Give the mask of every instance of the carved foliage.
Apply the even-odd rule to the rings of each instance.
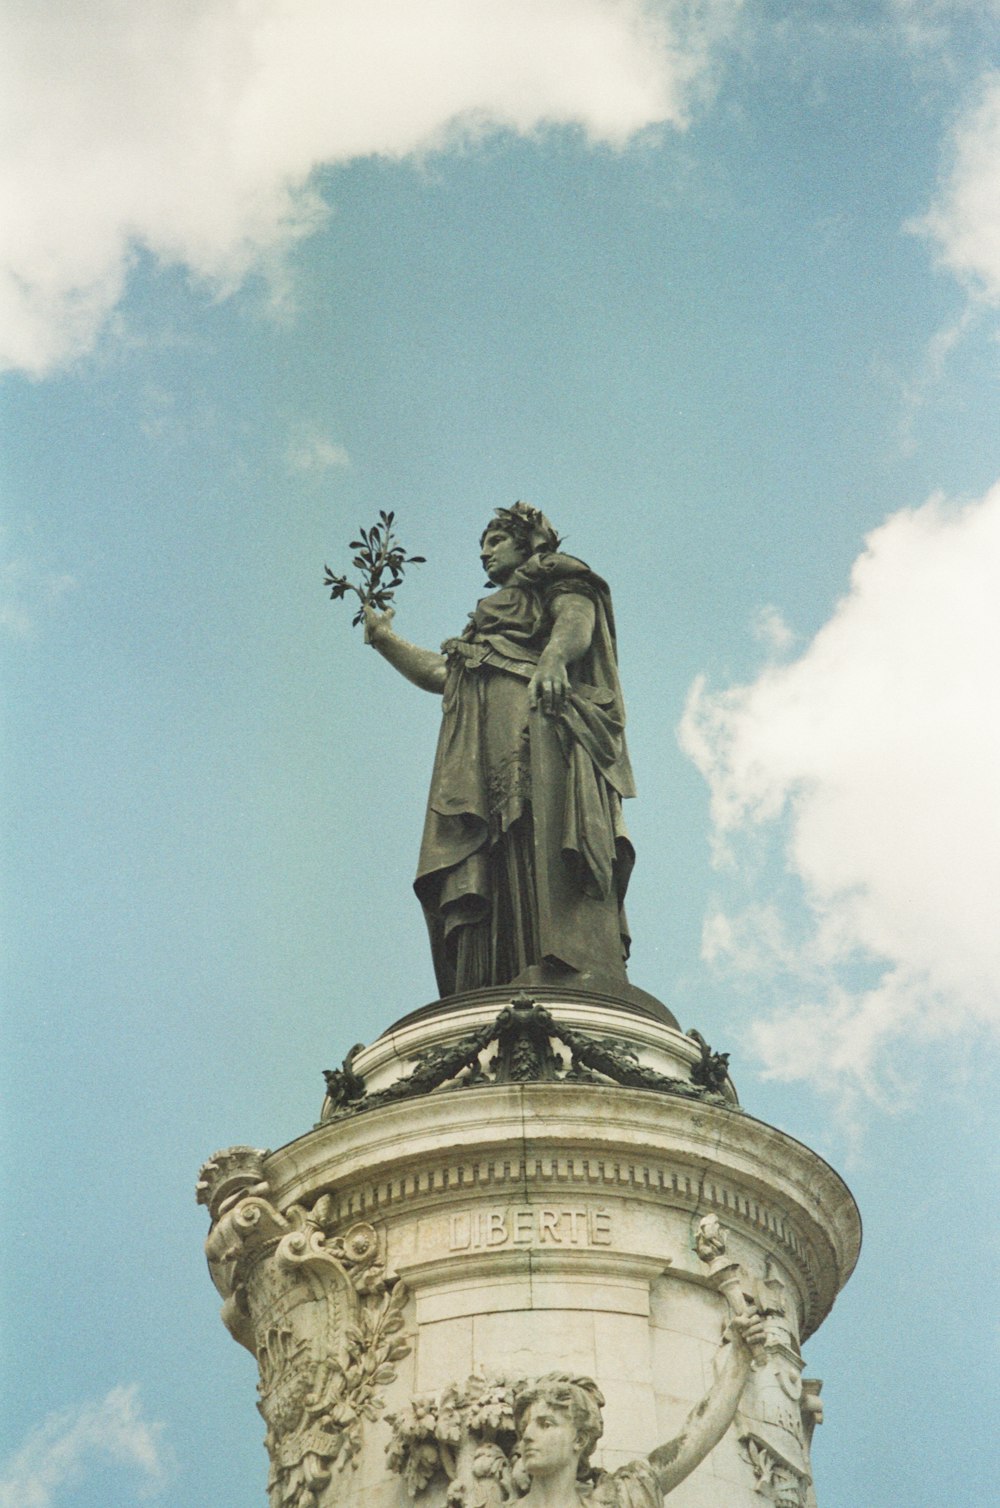
[[[700,1059],[691,1069],[692,1081],[702,1086],[708,1091],[722,1093],[728,1077],[730,1054],[713,1052],[706,1040],[696,1029],[690,1029],[687,1034],[699,1047]]]
[[[498,1376],[474,1375],[461,1384],[452,1384],[436,1395],[418,1395],[403,1409],[386,1417],[394,1433],[388,1449],[388,1466],[402,1475],[410,1498],[417,1498],[440,1474],[448,1478],[447,1508],[500,1508],[518,1495],[510,1458],[515,1442],[514,1397],[522,1382]]]
[[[740,1444],[744,1457],[749,1463],[753,1471],[756,1490],[776,1508],[806,1508],[809,1478],[796,1471],[785,1462],[764,1442],[752,1435],[741,1436]]]
[[[310,1212],[300,1205],[281,1213],[265,1198],[249,1194],[223,1211],[209,1235],[207,1250],[214,1278],[227,1300],[222,1314],[234,1335],[256,1353],[259,1370],[259,1409],[267,1427],[265,1441],[271,1464],[268,1488],[271,1508],[318,1508],[334,1471],[357,1461],[365,1421],[376,1419],[383,1408],[382,1389],[396,1377],[395,1364],[411,1352],[402,1313],[408,1295],[403,1284],[386,1273],[374,1227],[360,1222],[338,1238],[327,1233],[331,1200],[325,1195]]]
[[[467,1088],[486,1083],[535,1082],[566,1082],[609,1083],[700,1100],[734,1109],[722,1092],[726,1079],[727,1055],[713,1054],[695,1033],[702,1055],[689,1080],[665,1075],[641,1064],[631,1045],[572,1030],[526,994],[520,994],[488,1024],[453,1045],[431,1047],[419,1055],[412,1073],[380,1091],[369,1093],[353,1065],[361,1048],[354,1047],[340,1070],[326,1070],[327,1096],[321,1119],[327,1120],[445,1088]],[[556,1051],[552,1043],[559,1043],[568,1053]]]

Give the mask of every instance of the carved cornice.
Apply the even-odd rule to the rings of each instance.
[[[733,1184],[717,1176],[708,1177],[652,1158],[625,1160],[618,1156],[569,1156],[529,1154],[520,1157],[503,1154],[454,1159],[442,1154],[433,1164],[368,1183],[361,1182],[331,1194],[336,1221],[388,1213],[403,1207],[413,1211],[424,1205],[435,1206],[443,1193],[496,1194],[543,1192],[553,1186],[581,1194],[610,1189],[630,1194],[646,1195],[690,1210],[707,1207],[756,1232],[771,1237],[772,1243],[794,1257],[806,1258],[811,1247],[786,1217],[762,1199],[742,1195]]]
[[[808,1148],[761,1122],[707,1105],[612,1087],[551,1084],[507,1084],[472,1094],[454,1093],[401,1102],[320,1127],[269,1157],[267,1173],[284,1200],[305,1202],[331,1190],[337,1222],[380,1216],[393,1221],[441,1208],[445,1200],[486,1198],[516,1202],[529,1193],[540,1198],[627,1195],[631,1199],[692,1214],[716,1213],[764,1253],[780,1257],[796,1277],[803,1337],[818,1326],[853,1267],[861,1237],[856,1208],[840,1178]]]
[[[695,1213],[711,1211],[724,1216],[731,1229],[745,1231],[758,1245],[790,1262],[802,1286],[804,1332],[810,1332],[822,1316],[821,1265],[817,1248],[771,1203],[741,1194],[735,1185],[717,1176],[708,1177],[653,1159],[626,1161],[620,1158],[529,1155],[522,1157],[481,1157],[458,1162],[441,1157],[436,1164],[374,1182],[358,1184],[330,1195],[334,1223],[404,1213],[412,1215],[440,1207],[441,1196],[461,1194],[511,1200],[543,1199],[557,1189],[563,1197],[591,1197],[598,1192],[614,1192]]]

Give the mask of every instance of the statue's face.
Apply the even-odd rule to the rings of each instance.
[[[499,585],[504,583],[526,559],[526,552],[509,533],[498,526],[489,526],[484,534],[481,545],[481,558],[484,569],[491,581]]]
[[[530,1406],[522,1421],[520,1440],[521,1454],[525,1468],[532,1477],[543,1477],[554,1474],[571,1465],[575,1471],[584,1444],[568,1412],[540,1399]]]

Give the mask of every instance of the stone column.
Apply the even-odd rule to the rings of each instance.
[[[603,1399],[603,1431],[592,1464],[612,1476],[601,1501],[614,1501],[614,1472],[699,1425],[689,1417],[731,1365],[733,1316],[762,1316],[765,1333],[724,1436],[669,1495],[670,1508],[813,1508],[810,1436],[821,1415],[818,1383],[804,1377],[800,1346],[822,1321],[854,1266],[861,1238],[856,1207],[840,1178],[808,1148],[741,1112],[723,1060],[658,1017],[599,997],[523,996],[511,1003],[494,990],[407,1019],[329,1076],[330,1090],[319,1126],[275,1153],[234,1148],[205,1164],[198,1192],[213,1218],[207,1253],[229,1331],[257,1356],[273,1508],[446,1508],[494,1508],[520,1496],[512,1404],[524,1383],[555,1372],[594,1379]],[[648,1472],[633,1489],[658,1502]]]

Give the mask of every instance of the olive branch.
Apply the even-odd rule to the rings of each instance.
[[[366,608],[371,607],[383,612],[390,608],[397,587],[402,583],[405,566],[425,562],[425,558],[418,555],[408,556],[393,533],[394,513],[380,510],[377,523],[368,530],[360,529],[360,538],[350,542],[349,548],[358,552],[351,563],[363,574],[359,585],[325,567],[324,585],[331,588],[331,600],[341,600],[351,591],[359,598],[360,606],[352,621],[353,626],[363,622]]]

